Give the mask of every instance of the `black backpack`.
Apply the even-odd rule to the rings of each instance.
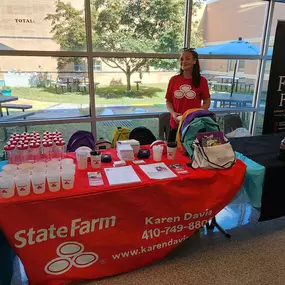
[[[82,146],[86,146],[93,150],[95,147],[94,137],[92,133],[88,131],[80,130],[81,131],[76,131],[71,137],[68,142],[67,147],[67,152],[75,152],[77,148],[81,147]]]
[[[148,145],[156,141],[156,138],[153,134],[148,128],[142,126],[134,128],[130,133],[129,138],[130,139],[134,139],[140,142],[140,145]]]

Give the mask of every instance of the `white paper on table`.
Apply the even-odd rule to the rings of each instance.
[[[109,183],[110,185],[114,185],[127,184],[141,182],[140,178],[138,176],[132,166],[122,166],[124,167],[106,168],[104,169]]]
[[[172,172],[164,163],[155,163],[153,164],[143,165],[139,165],[139,166],[145,173],[150,179],[164,179],[177,177],[177,175]]]

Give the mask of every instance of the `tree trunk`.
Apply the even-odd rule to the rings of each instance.
[[[131,73],[130,66],[128,65],[126,65],[126,71],[127,87],[127,91],[130,92],[131,90]]]

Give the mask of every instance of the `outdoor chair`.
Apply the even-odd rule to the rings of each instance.
[[[239,83],[240,87],[240,91],[242,91],[242,87],[244,87],[244,93],[248,93],[246,92],[250,93],[251,91],[252,86],[254,86],[254,84],[249,82],[241,82]],[[248,87],[248,92],[247,90]]]
[[[159,139],[165,141],[168,139],[168,135],[170,127],[170,114],[169,112],[167,113],[163,113],[159,115]]]
[[[78,92],[82,91],[81,90],[81,88],[83,88],[85,93],[86,91],[87,93],[87,88],[89,88],[89,85],[88,78],[84,78],[83,81],[82,81],[77,85],[78,87]]]
[[[57,79],[56,88],[56,93],[58,93],[58,87],[61,87],[62,93],[64,93],[64,89],[65,87],[67,91],[68,88],[68,85],[66,81],[67,80],[61,79],[63,78],[59,78]]]
[[[241,119],[239,115],[233,114],[229,114],[224,116],[224,133],[226,134],[231,132],[237,129],[238,128],[242,128],[243,126],[242,120]]]

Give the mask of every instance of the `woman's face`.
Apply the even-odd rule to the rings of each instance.
[[[196,64],[197,59],[194,59],[193,54],[189,51],[185,51],[181,54],[180,59],[180,65],[183,71],[185,71],[193,68],[193,65]]]

